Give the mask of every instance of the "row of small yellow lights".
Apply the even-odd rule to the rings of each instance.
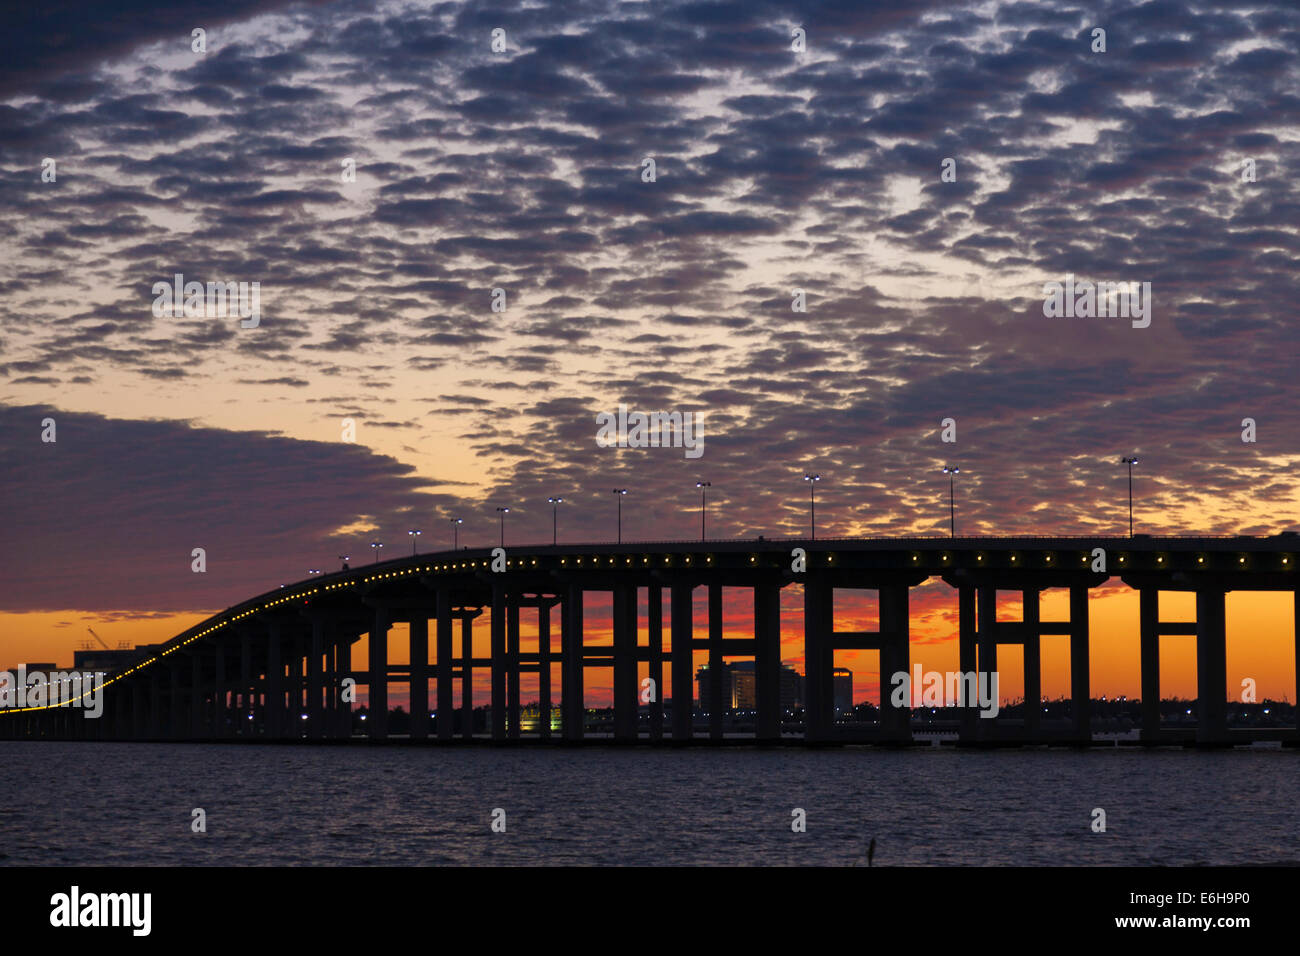
[[[218,621],[209,626],[195,632],[185,640],[173,639],[178,641],[156,655],[103,682],[99,687],[104,688],[125,679],[157,662],[171,653],[231,624],[257,613],[302,597],[319,592],[321,588],[312,588],[248,609],[225,620]],[[0,715],[28,711],[56,709],[69,706],[76,701],[83,699],[92,692],[88,691],[77,698],[57,704],[49,704],[32,707],[0,709]]]
[[[1278,559],[1283,570],[1293,570],[1296,566],[1293,555],[1281,554]],[[1041,557],[1044,566],[1055,566],[1057,555],[1053,552],[1042,552]],[[1017,552],[1009,552],[1006,558],[1012,566],[1021,566],[1022,556]],[[1246,554],[1238,554],[1236,563],[1238,567],[1248,567],[1251,563],[1251,556]],[[950,551],[939,552],[938,559],[939,564],[949,564],[954,560]],[[990,557],[984,552],[975,552],[974,559],[977,565],[983,565]],[[1198,554],[1196,560],[1198,566],[1207,567],[1210,563],[1210,555]],[[1084,552],[1078,555],[1080,564],[1089,564],[1093,559],[1092,553]],[[1156,565],[1165,565],[1169,559],[1169,555],[1157,553],[1154,557]],[[1117,564],[1128,565],[1131,555],[1122,553],[1117,556]],[[910,559],[913,564],[919,565],[923,559],[920,552],[912,552]],[[756,559],[751,558],[751,564]]]

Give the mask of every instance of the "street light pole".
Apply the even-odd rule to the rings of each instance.
[[[557,517],[558,503],[563,503],[563,497],[553,496],[547,499],[553,506],[553,547],[557,542]]]
[[[504,548],[504,514],[511,510],[507,507],[497,507],[496,510],[499,514],[500,520],[500,539],[501,547]]]
[[[705,535],[706,489],[711,487],[711,482],[705,481],[697,481],[696,487],[701,489],[701,541],[706,540]]]
[[[1133,538],[1133,479],[1132,466],[1140,460],[1136,457],[1130,457],[1126,456],[1121,458],[1121,463],[1128,465],[1128,492],[1129,514],[1129,537]]]
[[[410,529],[407,534],[411,537],[412,545],[412,555],[416,556],[416,539],[422,532],[416,529]]]
[[[628,489],[624,488],[616,488],[611,491],[618,496],[617,523],[617,543],[621,543],[621,503],[622,497],[628,493]]]
[[[960,470],[958,466],[948,465],[943,468],[944,473],[948,474],[950,478],[950,537],[955,538],[955,476]]]
[[[451,518],[449,520],[453,527],[454,537],[453,550],[458,550],[458,533],[459,525],[464,522],[462,518]]]
[[[379,551],[384,545],[380,542],[372,542],[371,547],[374,552],[375,556],[375,562],[373,563],[378,563]]]
[[[815,540],[815,500],[814,495],[815,483],[821,479],[820,474],[815,474],[805,473],[804,480],[809,483],[810,493],[810,540]]]

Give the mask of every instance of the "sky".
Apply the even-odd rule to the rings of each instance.
[[[507,543],[549,543],[555,495],[561,543],[613,540],[616,487],[623,487],[624,539],[686,539],[699,534],[696,480],[710,480],[709,536],[794,535],[808,527],[806,472],[816,472],[818,536],[947,534],[947,464],[955,464],[958,533],[1113,535],[1127,530],[1127,455],[1134,455],[1136,530],[1156,534],[1267,535],[1293,528],[1300,497],[1294,294],[1300,200],[1300,10],[1292,3],[715,2],[416,3],[124,2],[94,13],[60,0],[6,14],[0,45],[0,664],[69,660],[91,627],[112,644],[163,640],[220,609],[385,542],[385,557],[404,552],[416,527],[422,551],[449,547],[454,516],[464,545],[495,544],[505,506]],[[1296,695],[1290,598],[1230,595],[1228,695],[1248,676],[1275,698]],[[1138,694],[1136,595],[1113,583],[1093,597],[1093,693]],[[595,416],[618,407],[703,414],[704,450],[600,447]],[[1150,283],[1151,321],[1044,315],[1044,283],[1085,280]],[[258,282],[259,316],[157,314],[155,282]],[[913,595],[914,658],[928,669],[955,669],[955,594],[932,582]],[[1165,638],[1164,693],[1196,694],[1191,638]],[[801,662],[798,588],[784,595],[783,656]],[[1045,638],[1045,694],[1068,689],[1068,655]],[[744,628],[744,594],[728,598],[728,627]],[[870,692],[872,660],[852,658],[860,687]],[[206,572],[191,571],[192,548],[206,550]],[[845,621],[871,611],[848,601]]]

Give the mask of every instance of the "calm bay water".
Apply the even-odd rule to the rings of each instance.
[[[912,751],[707,749],[346,747],[0,742],[0,864],[103,865],[360,865],[517,864],[864,865],[867,842],[876,838],[875,865],[1186,865],[1300,864],[1300,751],[970,751],[923,747]],[[208,833],[191,833],[191,810],[206,810]],[[807,811],[807,833],[791,832],[791,809]],[[1106,809],[1107,833],[1089,830],[1094,807]],[[506,810],[506,833],[490,832],[492,810]]]

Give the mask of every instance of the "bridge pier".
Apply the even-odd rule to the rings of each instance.
[[[453,675],[453,619],[451,609],[451,591],[444,585],[436,590],[435,625],[437,700],[437,738],[442,741],[449,741],[454,737]]]
[[[657,581],[652,581],[647,588],[648,673],[654,689],[653,699],[649,702],[649,729],[650,739],[658,741],[663,739],[664,726],[663,661],[663,619],[662,588]]]
[[[700,689],[702,699],[707,692],[707,699],[700,701],[708,708],[709,740],[719,741],[723,738],[724,716],[728,706],[724,699],[724,664],[722,648],[722,633],[723,617],[721,584],[710,583],[706,585],[707,597],[707,616],[708,686]]]
[[[773,581],[753,587],[753,605],[755,645],[755,674],[757,715],[756,738],[762,742],[772,742],[780,740],[782,715],[780,692],[781,668],[780,627],[780,584]]]
[[[358,636],[348,630],[341,632],[335,646],[336,672],[337,683],[333,691],[337,712],[338,728],[337,733],[344,739],[351,739],[353,735],[353,705],[355,697],[350,701],[344,699],[344,680],[353,680],[351,687],[354,694],[356,685],[352,662],[352,645]]]
[[[637,591],[634,583],[617,584],[613,590],[612,614],[614,663],[613,669],[614,739],[620,743],[636,740],[638,701],[636,682],[637,666]]]
[[[1198,590],[1196,596],[1197,683],[1198,687],[1196,743],[1203,746],[1223,745],[1228,742],[1226,696],[1226,617],[1225,590],[1217,587]]]
[[[204,704],[206,697],[204,682],[203,656],[197,644],[191,654],[190,720],[190,736],[194,739],[200,739],[206,736],[204,726]]]
[[[562,732],[564,741],[575,742],[583,739],[585,714],[584,699],[583,623],[584,609],[583,589],[580,584],[571,581],[567,586],[567,593],[561,606],[562,682]]]
[[[810,571],[804,583],[805,613],[804,625],[805,667],[804,735],[807,742],[820,742],[827,739],[831,725],[826,710],[833,705],[832,684],[833,657],[830,648],[830,635],[833,625],[833,589],[828,581]]]
[[[1070,587],[1070,610],[1069,625],[1073,734],[1077,744],[1091,744],[1090,672],[1089,621],[1089,588],[1085,585],[1075,584]]]
[[[316,614],[310,621],[310,652],[307,662],[307,735],[313,739],[319,739],[327,734],[327,730],[323,700],[323,659],[326,652],[328,620]]]
[[[279,621],[268,621],[266,627],[266,638],[267,658],[264,697],[264,735],[270,739],[279,739],[285,735],[284,721],[285,713],[284,664],[282,660],[281,629]]]
[[[504,586],[494,581],[491,588],[490,647],[490,698],[491,702],[490,725],[491,738],[498,741],[506,739],[506,671],[508,664],[506,660],[506,598]]]
[[[1159,622],[1158,607],[1158,591],[1154,588],[1142,588],[1139,592],[1140,681],[1141,685],[1141,740],[1152,744],[1158,741],[1160,734]]]
[[[371,740],[386,740],[388,735],[388,630],[390,625],[387,611],[383,608],[375,608],[369,636],[369,663],[367,733]]]
[[[181,661],[176,655],[172,655],[168,673],[169,689],[169,718],[167,730],[167,735],[173,739],[182,739],[184,735],[183,712],[183,701],[181,685]]]
[[[959,619],[959,670],[961,674],[978,673],[977,649],[978,645],[977,612],[977,588],[968,584],[958,585]],[[979,735],[979,711],[975,702],[965,698],[960,709],[959,738],[960,742],[975,742]]]
[[[671,736],[674,743],[688,743],[693,737],[694,702],[693,697],[694,676],[693,671],[693,585],[674,581],[670,589],[670,619],[672,698],[673,703]]]
[[[472,740],[474,735],[473,688],[472,678],[473,670],[473,616],[465,615],[461,618],[462,632],[462,737],[467,740]]]
[[[1041,718],[1043,709],[1041,683],[1040,590],[1035,587],[1022,590],[1022,627],[1024,707],[1024,737],[1030,741],[1038,741],[1041,735]]]
[[[225,666],[226,651],[224,646],[219,639],[213,642],[214,658],[213,704],[211,725],[208,731],[212,737],[219,739],[227,736],[227,715],[228,711]]]
[[[240,712],[237,719],[239,736],[252,736],[255,731],[255,703],[253,697],[253,680],[251,659],[252,655],[252,635],[249,627],[242,627],[240,635],[240,671],[241,677],[240,696]]]
[[[517,588],[510,588],[507,593],[506,622],[506,649],[505,662],[507,670],[507,735],[509,739],[518,739],[520,735],[521,705],[520,700],[521,660],[520,641],[520,596]]]
[[[414,740],[427,740],[429,725],[429,695],[428,672],[429,641],[428,610],[419,610],[413,614],[409,622],[410,674],[409,696],[410,704],[410,737]]]

